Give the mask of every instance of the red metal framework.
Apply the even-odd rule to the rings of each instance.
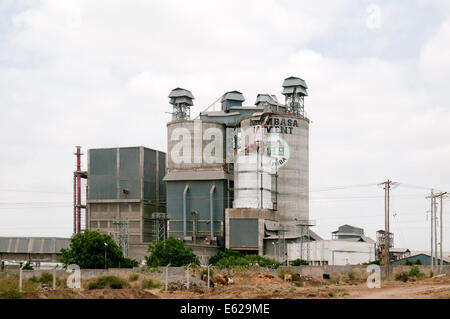
[[[81,171],[81,157],[84,153],[81,153],[81,146],[76,146],[76,152],[73,154],[76,155],[76,170],[74,173],[74,180],[73,178],[74,186],[74,218],[73,222],[74,222],[73,228],[74,230],[74,234],[80,233],[83,229],[82,228],[82,214],[81,212],[83,208],[86,211],[87,206],[82,204],[82,179],[87,179],[87,171]],[[87,221],[85,218],[85,224]]]

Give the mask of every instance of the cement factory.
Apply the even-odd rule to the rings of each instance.
[[[167,125],[167,153],[144,147],[125,147],[88,150],[88,171],[81,171],[79,146],[77,150],[78,169],[74,174],[74,233],[89,229],[111,234],[127,256],[142,261],[150,243],[172,236],[182,240],[191,247],[204,263],[222,247],[271,257],[283,262],[301,258],[318,265],[331,264],[360,263],[375,260],[375,242],[361,234],[362,229],[349,226],[345,233],[357,234],[349,240],[343,240],[342,236],[326,242],[311,229],[316,223],[309,218],[309,120],[304,109],[308,86],[300,77],[287,77],[282,84],[283,102],[279,102],[275,94],[258,94],[254,105],[245,105],[244,94],[236,90],[224,93],[220,99],[220,110],[208,108],[192,119],[190,110],[194,103],[194,94],[187,89],[175,88],[168,95],[172,119]],[[85,204],[81,197],[81,179],[87,179]]]
[[[311,229],[317,223],[309,218],[309,120],[305,111],[305,99],[308,95],[306,82],[298,77],[287,77],[282,84],[282,103],[272,94],[258,94],[254,105],[245,105],[244,94],[236,90],[224,93],[220,99],[220,110],[209,107],[193,119],[190,113],[195,98],[191,91],[181,88],[174,88],[168,96],[172,119],[167,124],[167,153],[141,146],[129,147],[89,149],[87,153],[87,171],[81,171],[81,147],[76,148],[77,168],[73,175],[74,205],[74,234],[89,229],[112,235],[127,257],[143,261],[150,243],[172,236],[181,240],[194,249],[203,264],[221,248],[229,248],[246,253],[263,255],[286,263],[301,257],[312,265],[334,265],[357,264],[376,260],[376,242],[365,236],[363,229],[348,225],[340,226],[331,240],[324,240]],[[18,245],[4,238],[2,254],[15,253],[10,248]]]

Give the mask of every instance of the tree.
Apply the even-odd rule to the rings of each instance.
[[[87,230],[83,233],[79,233],[73,236],[70,243],[70,248],[66,249],[61,249],[62,255],[61,259],[65,267],[71,264],[75,264],[84,269],[88,269],[105,268],[105,248],[106,250],[106,265],[109,269],[111,267],[130,268],[138,265],[138,262],[124,257],[122,251],[114,241],[110,235],[101,234],[97,231],[91,231]]]
[[[152,267],[165,266],[169,264],[174,267],[183,266],[190,264],[200,265],[200,263],[198,258],[193,252],[192,248],[186,247],[184,242],[173,237],[170,237],[164,241],[156,242],[149,246],[148,251],[151,254],[146,258],[148,266]]]

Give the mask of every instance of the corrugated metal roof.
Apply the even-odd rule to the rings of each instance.
[[[31,253],[52,254],[54,253],[59,254],[62,248],[69,248],[70,244],[70,238],[40,237],[0,237],[0,253]]]
[[[411,253],[409,257],[403,258],[405,259],[422,254],[429,256],[430,256],[430,252],[428,251],[411,251]],[[450,263],[450,252],[443,252],[443,261],[445,261]],[[440,258],[439,252],[437,257],[436,255],[435,258]]]
[[[239,101],[245,101],[245,99],[242,93],[238,91],[230,91],[228,92],[227,92],[222,96],[221,101],[222,102],[226,100]]]
[[[307,89],[308,88],[305,81],[303,79],[296,77],[295,77],[292,76],[285,79],[282,86],[285,87],[292,87],[301,86]]]
[[[184,96],[189,98],[194,99],[194,97],[192,93],[188,90],[181,88],[178,87],[178,88],[173,89],[170,93],[168,97],[171,98],[180,97]]]
[[[257,98],[255,102],[255,105],[258,105],[260,103],[267,103],[277,105],[278,103],[277,97],[275,95],[263,94],[259,94],[258,93]]]

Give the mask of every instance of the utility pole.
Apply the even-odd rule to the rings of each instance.
[[[435,269],[438,270],[438,262],[437,258],[438,256],[437,243],[438,239],[437,232],[437,196],[436,194],[433,200],[434,208],[434,248],[435,256],[434,260],[435,264]]]
[[[434,269],[433,250],[433,229],[434,207],[433,202],[434,196],[434,192],[432,188],[430,196],[426,198],[430,198],[431,205],[430,210],[430,236],[431,242],[430,253],[430,257],[431,271],[432,273]]]
[[[380,185],[384,185],[385,195],[385,219],[384,250],[383,263],[385,267],[385,273],[386,279],[389,279],[390,275],[390,247],[391,243],[390,240],[390,236],[389,225],[390,227],[389,219],[390,211],[389,213],[390,199],[390,191],[391,187],[394,183],[393,181],[388,180],[384,182],[379,184]]]
[[[448,193],[446,192],[440,194],[440,257],[439,272],[442,272],[443,266],[443,197]]]

